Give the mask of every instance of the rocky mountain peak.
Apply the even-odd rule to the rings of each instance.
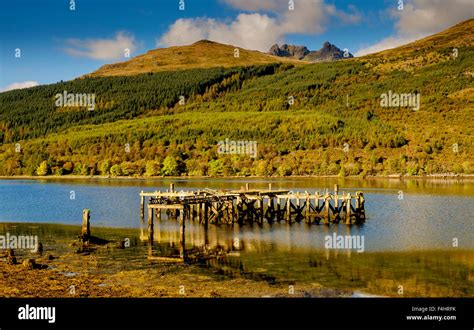
[[[309,51],[307,47],[303,46],[299,46],[284,44],[280,47],[277,43],[271,47],[268,54],[281,57],[286,57],[312,62],[329,61],[333,61],[342,59],[347,58],[351,58],[354,56],[348,52],[344,57],[344,51],[340,49],[336,46],[327,41],[325,41],[321,49],[316,51]]]
[[[275,56],[284,57],[288,57],[297,59],[302,60],[306,55],[310,53],[310,51],[304,46],[299,46],[284,44],[280,47],[277,43],[270,48],[269,53],[270,54]]]

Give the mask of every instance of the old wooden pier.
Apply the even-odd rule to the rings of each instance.
[[[154,225],[154,218],[161,220],[162,212],[166,212],[169,218],[179,219],[181,241],[184,249],[185,221],[197,222],[206,226],[210,224],[237,224],[254,223],[263,224],[264,222],[285,221],[289,223],[304,221],[309,224],[325,224],[334,223],[357,224],[365,221],[365,202],[363,193],[358,191],[354,194],[339,192],[337,183],[332,194],[328,191],[321,193],[298,192],[294,193],[287,190],[275,189],[269,184],[268,189],[250,189],[249,184],[239,190],[220,191],[209,189],[205,189],[194,191],[176,191],[172,183],[168,191],[140,192],[141,205],[141,221],[145,224],[145,209],[147,209],[148,239],[153,241]]]

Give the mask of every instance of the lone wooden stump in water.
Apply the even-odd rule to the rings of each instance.
[[[81,237],[84,239],[88,239],[86,238],[90,237],[90,211],[89,209],[85,209],[83,210],[82,221],[82,226]]]

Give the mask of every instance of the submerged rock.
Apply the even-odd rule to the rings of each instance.
[[[14,265],[18,264],[17,263],[17,260],[14,254],[14,250],[12,249],[8,249],[7,254],[7,264]]]
[[[36,263],[34,259],[25,259],[22,264],[24,268],[28,269],[29,270],[34,269],[36,265]]]
[[[125,247],[125,241],[123,240],[119,240],[116,244],[116,246],[115,247],[119,249],[124,249]]]

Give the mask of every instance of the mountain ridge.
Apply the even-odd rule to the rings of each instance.
[[[231,45],[224,44],[204,39],[185,46],[175,46],[150,50],[144,54],[137,56],[126,61],[105,65],[93,72],[85,75],[82,77],[115,76],[123,76],[166,71],[172,71],[201,68],[228,67],[248,66],[275,63],[290,63],[298,65],[306,63],[297,60],[278,57],[267,54],[257,51],[249,50]]]

